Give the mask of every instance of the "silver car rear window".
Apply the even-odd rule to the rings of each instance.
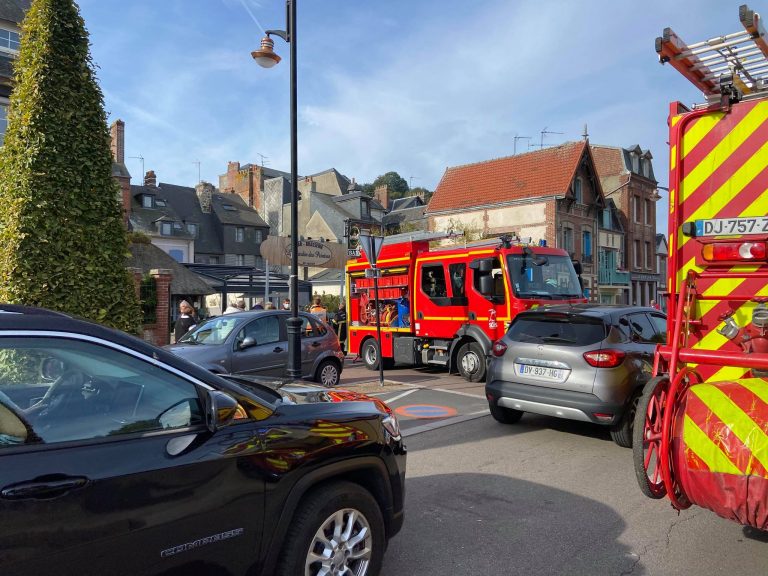
[[[541,344],[549,344],[563,346],[587,346],[601,341],[606,337],[608,328],[601,318],[566,314],[546,314],[529,314],[518,316],[513,322],[508,332],[508,336],[512,341]]]

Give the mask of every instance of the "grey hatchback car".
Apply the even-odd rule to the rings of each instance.
[[[631,447],[634,412],[644,384],[651,376],[655,345],[666,341],[666,316],[654,308],[588,304],[547,306],[518,314],[512,322],[506,335],[493,344],[486,385],[486,393],[491,413],[497,421],[509,424],[517,422],[525,412],[596,423],[609,426],[612,438],[620,446]]]
[[[289,312],[266,310],[254,310],[218,316],[203,322],[173,345],[166,348],[173,353],[216,373],[242,374],[279,377],[287,377],[288,353],[288,342],[286,321],[290,316]],[[325,386],[334,386],[338,384],[343,367],[344,354],[341,350],[337,336],[329,325],[316,317],[306,313],[301,313],[301,364],[303,377],[316,381]]]

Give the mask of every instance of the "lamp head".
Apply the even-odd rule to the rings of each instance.
[[[281,59],[274,51],[274,42],[269,36],[265,36],[261,41],[261,48],[251,53],[256,63],[265,68],[270,68],[279,63]]]

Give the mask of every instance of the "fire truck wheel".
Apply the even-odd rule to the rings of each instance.
[[[661,474],[661,458],[668,456],[660,454],[663,416],[668,404],[667,395],[670,384],[669,378],[664,375],[650,379],[645,385],[637,406],[633,431],[633,460],[637,481],[642,492],[648,497],[654,499],[661,499],[666,495],[667,489]]]
[[[486,372],[486,365],[485,356],[479,344],[475,342],[469,342],[460,347],[457,357],[457,364],[460,375],[470,382],[480,382],[484,380]]]
[[[374,339],[370,338],[364,342],[360,350],[360,354],[366,367],[370,370],[378,370],[379,354],[378,345]]]

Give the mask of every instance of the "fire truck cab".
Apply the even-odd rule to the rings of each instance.
[[[563,250],[525,243],[508,236],[460,247],[430,247],[430,243],[447,235],[439,233],[423,233],[419,235],[407,234],[386,237],[376,263],[379,278],[374,278],[366,253],[347,263],[347,305],[349,324],[348,344],[350,352],[358,355],[369,369],[374,370],[382,358],[385,366],[395,363],[410,365],[439,365],[458,372],[469,381],[483,381],[486,371],[486,360],[493,342],[502,336],[512,318],[520,311],[543,304],[584,301],[580,280],[568,253]],[[381,352],[377,339],[377,329],[381,330]],[[375,282],[378,282],[378,308],[375,296]]]

